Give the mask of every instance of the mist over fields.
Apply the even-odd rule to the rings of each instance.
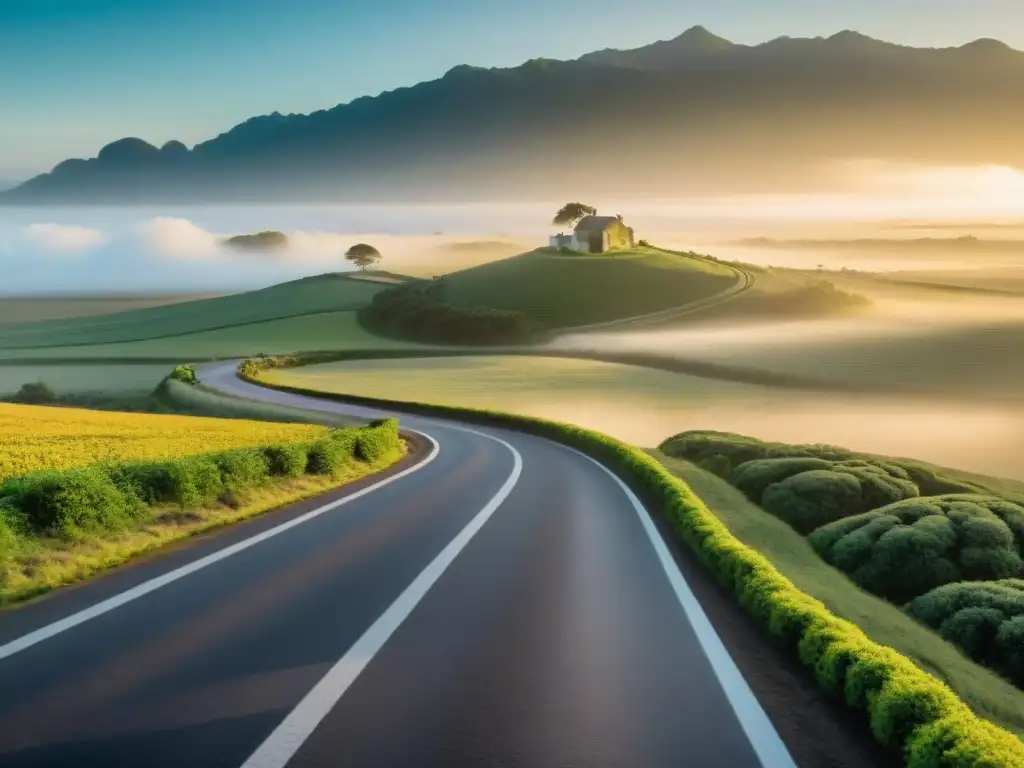
[[[561,200],[521,203],[309,205],[90,207],[0,207],[0,294],[207,290],[252,288],[306,275],[349,269],[341,256],[352,242],[371,241],[384,255],[383,268],[428,276],[507,256],[542,245],[555,230],[548,223]],[[964,232],[941,229],[967,222],[1006,227],[997,234],[1004,241],[1017,237],[1010,224],[1024,220],[1024,174],[1008,167],[945,167],[849,160],[830,165],[830,182],[813,193],[710,196],[656,199],[590,198],[602,213],[622,213],[642,238],[666,247],[706,252],[721,258],[806,269],[826,268],[874,271],[1020,268],[1023,262],[1011,247],[980,261],[956,246],[918,251],[902,249],[785,247],[785,243],[759,248],[745,242],[753,238],[802,239],[961,237]],[[287,233],[291,247],[277,254],[239,253],[219,246],[221,238],[270,229]],[[901,230],[907,222],[936,230]]]

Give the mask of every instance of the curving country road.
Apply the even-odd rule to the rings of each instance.
[[[419,455],[383,476],[244,524],[0,616],[0,766],[207,767],[443,766],[789,768],[795,764],[701,610],[640,503],[608,470],[573,450],[533,436],[403,415],[402,426],[419,434]],[[231,363],[206,368],[203,381],[225,392],[322,410],[377,417],[377,411],[257,388],[236,379]]]

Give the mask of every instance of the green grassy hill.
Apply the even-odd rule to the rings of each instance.
[[[726,290],[736,282],[737,274],[730,268],[699,257],[679,255],[651,248],[639,248],[599,255],[557,255],[542,249],[447,275],[441,279],[444,302],[463,307],[485,307],[528,312],[552,328],[570,327],[616,320],[655,312],[705,299]]]
[[[0,356],[11,357],[18,351],[65,348],[166,339],[272,321],[324,313],[354,310],[370,301],[374,294],[390,286],[383,283],[349,279],[342,275],[323,275],[298,280],[255,291],[99,316],[63,319],[0,328]]]

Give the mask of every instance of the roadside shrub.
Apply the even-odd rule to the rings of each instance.
[[[309,448],[307,470],[309,474],[329,476],[335,477],[341,474],[342,470],[351,462],[353,454],[352,446],[347,441],[329,438],[315,443]]]
[[[175,367],[170,375],[171,379],[188,384],[195,384],[199,382],[195,371],[192,365],[185,364]]]
[[[1006,676],[1019,686],[1024,686],[1024,579],[1006,579],[997,581],[951,583],[933,590],[911,601],[906,607],[906,611],[915,618],[940,633],[943,638],[956,645],[970,658]]]
[[[174,504],[183,508],[203,506],[215,500],[223,490],[220,467],[208,457],[198,456],[173,461],[117,465],[109,471],[115,483],[122,488],[131,490],[145,503],[152,506]]]
[[[25,383],[20,388],[17,393],[10,397],[10,401],[15,403],[31,405],[43,405],[57,402],[59,398],[55,391],[47,384],[41,380],[36,382]]]
[[[221,483],[223,491],[229,494],[236,494],[264,484],[269,476],[269,469],[267,460],[261,451],[253,450],[239,450],[218,455],[212,458],[220,471]]]
[[[364,462],[373,462],[378,460],[398,448],[399,441],[398,432],[398,422],[394,419],[386,419],[374,423],[358,432],[355,447],[355,456]]]
[[[1020,575],[1024,567],[1020,554],[1020,541],[1003,517],[1018,520],[1024,509],[1005,501],[982,496],[952,495],[907,500],[824,526],[810,535],[810,542],[822,558],[845,573],[862,588],[897,603],[904,603],[942,585],[965,580],[994,580]]]
[[[284,444],[265,448],[263,452],[268,466],[268,471],[271,476],[280,477],[298,477],[305,473],[308,461],[309,447],[303,444]]]
[[[34,532],[70,540],[76,539],[88,534],[116,530],[144,512],[144,508],[137,497],[122,490],[101,468],[85,468],[60,472],[40,473],[22,478],[16,495],[9,496],[4,504],[16,509]]]
[[[0,569],[7,562],[14,551],[17,543],[19,528],[19,514],[16,508],[7,500],[0,500]],[[0,570],[0,583],[2,583],[3,574]]]

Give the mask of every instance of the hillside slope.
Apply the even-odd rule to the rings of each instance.
[[[534,60],[508,70],[458,66],[438,79],[304,115],[272,114],[253,118],[191,149],[176,141],[159,148],[133,137],[104,146],[95,159],[71,159],[0,197],[9,203],[163,201],[324,200],[520,198],[541,189],[553,199],[586,187],[593,194],[642,194],[809,184],[822,160],[849,157],[896,158],[926,162],[1024,164],[1024,147],[1006,127],[1024,121],[1024,54],[993,40],[981,40],[953,49],[919,49],[885,43],[851,32],[815,39],[780,38],[757,46],[736,45],[697,28],[673,39],[630,51],[600,51],[575,61]],[[615,172],[594,157],[614,157]]]
[[[287,318],[358,309],[369,301],[374,294],[389,286],[383,283],[349,279],[343,275],[330,274],[288,282],[264,289],[220,297],[91,317],[75,318],[0,327],[0,356],[6,351],[72,347],[173,338],[203,332],[214,331]]]
[[[733,270],[708,260],[639,247],[631,250],[595,256],[559,256],[540,250],[447,275],[440,280],[443,300],[454,305],[468,308],[484,306],[496,309],[526,311],[550,328],[562,328],[623,319],[696,302],[727,290],[738,278]]]

